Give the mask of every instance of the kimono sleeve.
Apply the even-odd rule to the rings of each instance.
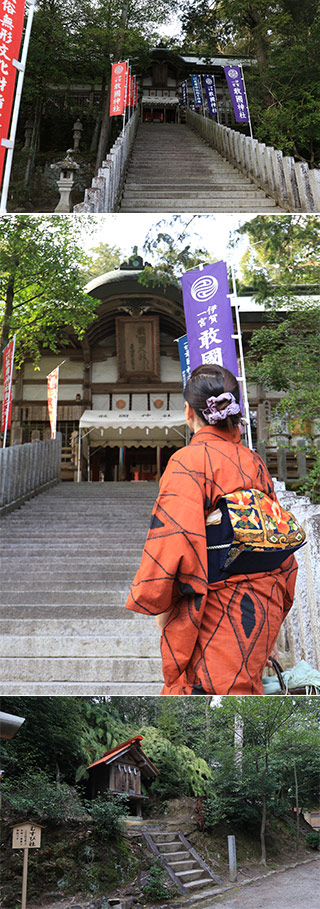
[[[151,523],[144,549],[140,566],[132,584],[125,608],[138,612],[153,615],[161,613],[173,608],[183,596],[194,598],[198,607],[207,593],[207,563],[206,540],[203,501],[203,484],[190,465],[190,456],[186,448],[172,456],[161,481],[159,494],[153,509]]]

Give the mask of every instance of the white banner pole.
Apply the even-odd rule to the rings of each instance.
[[[128,81],[129,63],[129,59],[127,59],[126,62],[126,75],[125,90],[124,105],[123,122],[123,126],[122,135],[124,135],[126,118],[126,105],[127,99]]]
[[[233,294],[236,319],[237,331],[236,340],[238,340],[240,358],[241,368],[241,378],[243,397],[243,401],[245,410],[245,414],[248,424],[246,428],[249,448],[253,448],[250,418],[250,413],[247,389],[246,377],[243,350],[241,329],[239,311],[234,267],[232,264],[231,268],[232,272]]]
[[[244,76],[243,71],[243,66],[241,63],[240,66],[243,84],[245,96],[247,106],[249,122],[250,135],[253,140],[253,134],[251,120],[250,112],[247,94]]]
[[[216,100],[217,116],[217,123],[220,124],[220,119],[218,105],[218,101],[216,87],[215,78],[213,74],[212,75],[213,83],[215,96]]]
[[[77,481],[79,484],[80,480],[80,474],[81,454],[81,435],[80,420],[79,422],[79,430],[78,449],[78,456],[77,475]]]
[[[57,416],[58,401],[59,383],[59,367],[57,367],[57,385],[56,394],[55,413],[55,423],[53,431],[53,439],[56,439]]]
[[[9,414],[10,406],[10,401],[12,390],[13,373],[14,363],[15,348],[16,338],[16,333],[13,337],[13,348],[12,355],[11,370],[10,377],[9,392],[7,406],[6,411],[5,426],[3,442],[3,448],[7,447],[6,446],[7,431]]]
[[[22,54],[20,62],[13,60],[13,64],[19,72],[13,109],[9,139],[2,139],[1,144],[8,149],[6,157],[0,207],[0,214],[6,214],[7,201],[12,165],[16,133],[25,71],[31,32],[36,0],[27,0],[29,7],[27,22],[25,32]]]

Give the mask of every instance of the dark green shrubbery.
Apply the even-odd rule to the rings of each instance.
[[[100,797],[91,802],[85,803],[93,823],[93,832],[96,837],[112,840],[118,840],[124,835],[124,818],[129,814],[128,801],[127,795],[120,795],[109,798]]]
[[[146,880],[143,886],[143,893],[146,901],[153,900],[167,900],[173,898],[176,894],[176,888],[168,881],[164,870],[160,860],[158,859],[154,859]]]
[[[306,835],[306,844],[312,848],[317,850],[320,846],[320,832],[314,831],[311,832]]]
[[[4,815],[8,815],[13,821],[27,818],[38,822],[49,821],[63,823],[74,820],[79,821],[83,820],[87,817],[87,813],[75,789],[64,783],[58,784],[48,779],[47,774],[41,771],[36,772],[28,771],[23,779],[19,779],[19,784],[4,780],[1,785]]]

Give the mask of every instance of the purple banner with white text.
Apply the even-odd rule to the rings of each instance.
[[[187,80],[185,80],[181,83],[182,95],[182,102],[183,106],[187,106],[188,104],[188,95],[187,84]]]
[[[204,82],[208,108],[210,115],[217,115],[217,103],[215,87],[215,81],[213,75],[204,75],[203,78]]]
[[[246,97],[244,82],[240,66],[230,66],[224,67],[224,70],[228,85],[233,107],[236,123],[249,123],[249,114]]]
[[[229,369],[237,378],[238,370],[235,341],[232,336],[234,331],[226,263],[222,261],[183,274],[181,278],[190,360],[190,367],[191,371],[201,364],[219,365]]]
[[[203,106],[203,100],[201,83],[201,79],[200,75],[190,75],[193,90],[194,98],[194,104],[196,108]]]

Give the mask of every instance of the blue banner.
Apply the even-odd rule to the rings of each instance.
[[[179,338],[178,341],[179,354],[181,367],[183,391],[191,374],[190,365],[190,360],[188,340],[187,335],[186,335]]]
[[[188,104],[188,99],[187,84],[187,80],[185,80],[181,83],[182,95],[182,102],[183,106],[187,106]]]
[[[203,78],[204,82],[207,101],[210,116],[211,115],[217,115],[217,101],[215,87],[215,81],[213,75],[204,75]]]
[[[193,90],[194,95],[195,107],[201,107],[203,104],[203,100],[201,83],[201,79],[200,75],[191,75],[190,77],[191,79]]]

